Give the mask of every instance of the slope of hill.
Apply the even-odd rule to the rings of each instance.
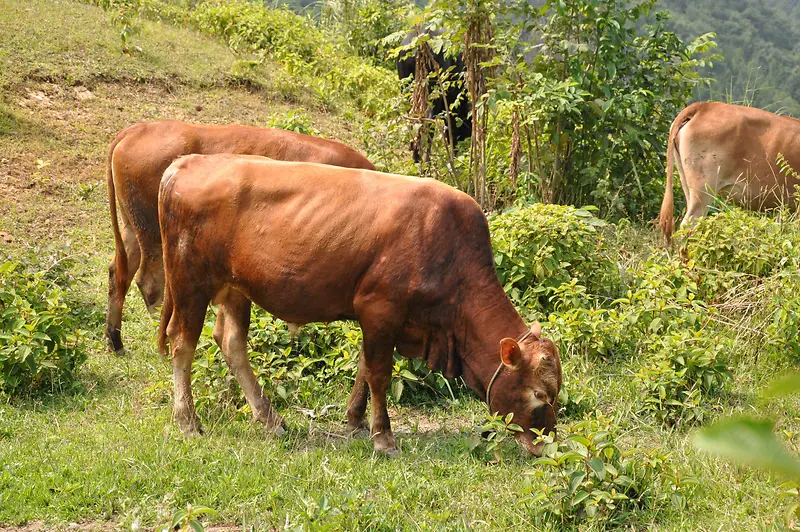
[[[800,2],[796,0],[659,0],[659,7],[673,12],[670,27],[684,39],[689,39],[710,31],[716,32],[719,49],[726,59],[715,63],[709,74],[718,80],[712,87],[699,90],[697,98],[744,102],[770,110],[800,116]]]

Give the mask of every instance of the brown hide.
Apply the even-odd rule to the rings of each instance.
[[[200,430],[193,410],[188,380],[194,348],[201,331],[207,306],[213,299],[224,309],[251,301],[289,323],[325,322],[342,319],[358,319],[364,334],[363,354],[355,389],[367,382],[372,396],[372,428],[377,450],[395,450],[385,406],[395,346],[403,355],[423,358],[449,376],[463,375],[468,385],[481,397],[500,362],[500,340],[517,347],[514,360],[502,368],[492,390],[490,409],[505,414],[512,411],[521,427],[553,430],[561,379],[560,359],[553,343],[534,334],[517,344],[528,329],[505,294],[495,273],[487,221],[473,198],[435,180],[415,178],[312,164],[280,162],[257,157],[193,155],[179,159],[165,172],[158,199],[167,287],[161,322],[160,343],[163,352],[170,337],[176,381],[176,418],[184,431]],[[243,369],[241,382],[258,418],[273,426],[281,422]],[[348,415],[352,426],[364,412],[353,398]],[[245,339],[237,338],[238,345],[246,345],[246,324],[242,321]],[[521,439],[530,444],[531,433]]]
[[[313,137],[283,130],[234,125],[202,125],[168,121],[137,123],[121,131],[112,142],[109,150],[107,179],[116,250],[115,257],[109,267],[109,303],[106,333],[114,351],[122,351],[122,344],[120,331],[123,302],[134,276],[149,309],[153,311],[163,297],[163,268],[161,264],[161,245],[157,213],[157,198],[159,182],[164,171],[175,158],[192,153],[202,154],[229,153],[260,155],[282,160],[306,161],[346,167],[372,169],[376,168],[367,159],[351,147],[334,140]],[[116,202],[120,203],[118,223]]]
[[[706,214],[715,194],[748,209],[765,210],[783,205],[796,194],[796,187],[800,182],[796,174],[787,176],[778,163],[779,153],[796,172],[800,172],[800,120],[753,108],[716,102],[703,102],[690,105],[677,116],[670,129],[667,150],[667,178],[665,194],[658,223],[669,243],[674,225],[672,181],[673,167],[677,166],[688,208],[681,225]]]

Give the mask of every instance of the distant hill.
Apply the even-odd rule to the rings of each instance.
[[[732,102],[748,101],[755,106],[800,117],[800,0],[659,0],[659,7],[670,11],[674,15],[668,26],[686,40],[710,31],[717,32],[718,49],[724,56],[724,61],[717,62],[709,72],[718,82],[711,87],[700,90],[697,95],[699,100],[712,99],[725,101],[729,94]]]

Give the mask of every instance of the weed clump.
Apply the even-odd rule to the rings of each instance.
[[[86,359],[78,317],[65,300],[63,288],[46,278],[46,272],[30,273],[23,270],[18,262],[9,261],[0,265],[0,391],[12,395],[44,391],[60,391],[76,385],[76,374],[79,367]]]

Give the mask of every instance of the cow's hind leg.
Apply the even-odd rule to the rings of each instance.
[[[174,309],[167,328],[167,334],[171,345],[174,386],[174,418],[182,432],[187,435],[197,435],[202,434],[202,428],[195,410],[191,387],[191,370],[197,343],[201,333],[209,300],[202,301],[195,295],[191,300],[191,304],[187,304],[183,301],[175,300]]]
[[[682,228],[690,227],[696,219],[705,216],[710,206],[714,199],[712,194],[706,190],[690,189],[687,195],[687,202],[686,213],[681,223]]]
[[[127,274],[123,281],[123,285],[117,286],[116,275],[117,268],[116,259],[112,259],[108,267],[108,300],[106,330],[106,335],[110,349],[117,353],[124,353],[124,348],[121,337],[121,330],[122,314],[125,298],[135,274],[140,267],[141,251],[134,232],[128,223],[121,228],[121,233],[127,258]]]
[[[348,404],[347,413],[347,429],[351,434],[368,428],[364,420],[366,410],[368,395],[368,384],[365,376],[367,372],[364,361],[364,351],[362,347],[358,357],[358,366],[355,380]]]
[[[250,364],[248,354],[247,341],[250,318],[250,302],[243,294],[233,289],[227,289],[219,302],[219,311],[213,335],[243,392],[256,420],[264,424],[266,428],[281,436],[285,430],[285,422],[273,408],[269,400],[264,394]]]

